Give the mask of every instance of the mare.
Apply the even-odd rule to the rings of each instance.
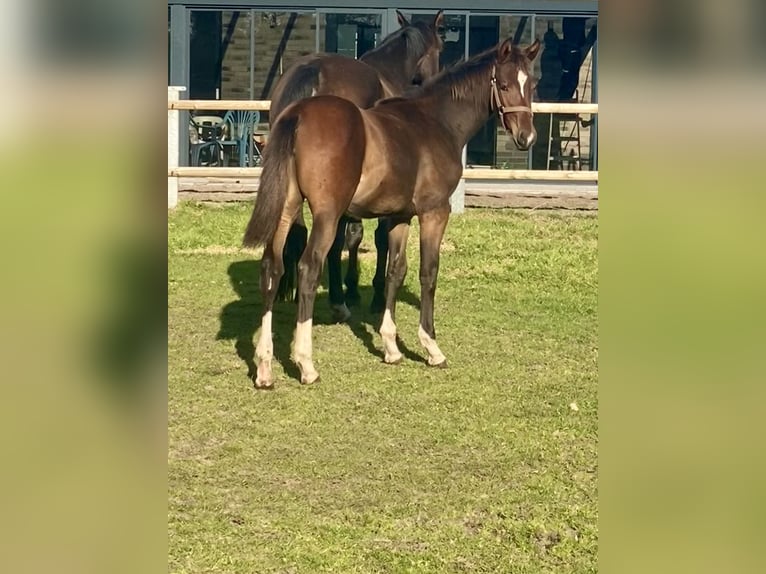
[[[462,174],[461,151],[494,112],[519,149],[527,150],[536,139],[531,107],[534,82],[529,71],[541,45],[538,40],[523,49],[508,40],[436,76],[409,95],[381,101],[366,111],[337,96],[319,96],[302,100],[287,108],[275,123],[264,162],[259,192],[243,241],[246,246],[264,245],[260,282],[264,308],[256,352],[258,363],[254,386],[269,389],[272,385],[272,312],[277,286],[284,271],[282,255],[289,229],[307,200],[314,224],[298,266],[298,313],[293,356],[300,369],[302,384],[314,383],[319,377],[312,360],[312,322],[314,301],[325,257],[333,244],[338,221],[346,212],[358,218],[389,217],[389,258],[385,283],[385,309],[380,327],[386,363],[395,364],[403,359],[396,341],[395,306],[397,292],[407,272],[406,246],[411,218],[417,216],[420,227],[420,269],[421,299],[418,335],[430,366],[446,366],[446,359],[436,342],[433,314],[441,243],[450,213],[449,199]]]
[[[361,108],[370,108],[379,99],[402,95],[406,89],[435,75],[439,70],[439,58],[443,46],[438,30],[443,24],[443,12],[439,10],[432,22],[423,21],[411,22],[397,10],[397,17],[401,28],[385,38],[379,46],[361,56],[359,60],[336,54],[313,54],[301,58],[281,77],[272,94],[270,116],[272,124],[290,104],[304,98],[317,95],[334,95],[347,99]],[[353,304],[359,302],[358,283],[359,274],[358,253],[363,233],[362,222],[342,216],[337,229],[336,238],[328,255],[329,297],[333,318],[340,322],[348,320],[350,314],[346,302]],[[290,298],[294,291],[297,262],[306,244],[307,231],[301,215],[288,236],[284,257],[286,271],[280,283],[277,297]],[[373,283],[375,294],[370,307],[375,311],[382,311],[387,253],[387,221],[380,219],[375,235],[377,254],[376,274]],[[344,295],[341,265],[341,256],[344,240],[348,244],[349,260],[345,282],[347,291]]]

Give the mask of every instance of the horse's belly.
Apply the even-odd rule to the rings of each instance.
[[[372,174],[370,175],[363,175],[351,202],[348,211],[353,216],[363,218],[376,217],[403,213],[411,211],[412,201],[412,185],[401,181],[392,174],[384,174],[378,175]]]

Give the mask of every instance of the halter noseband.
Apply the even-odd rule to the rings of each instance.
[[[493,105],[497,111],[503,127],[507,132],[509,129],[505,121],[505,114],[513,112],[526,112],[532,115],[532,111],[530,107],[526,106],[504,106],[500,97],[497,86],[496,67],[497,66],[493,65],[490,81],[491,85],[491,105]]]

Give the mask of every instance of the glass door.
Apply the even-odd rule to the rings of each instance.
[[[539,102],[588,103],[597,101],[596,88],[595,46],[597,39],[597,18],[587,16],[565,16],[541,15],[536,17],[536,36],[542,40],[542,50],[535,63],[535,74],[539,80],[536,96]],[[535,114],[535,123],[539,137],[533,147],[533,169],[553,170],[586,170],[595,169],[597,151],[595,143],[596,137],[596,115],[560,114]]]
[[[467,148],[467,165],[489,167],[496,164],[496,135],[498,126],[497,117],[493,114],[474,137],[469,142]],[[497,16],[469,15],[469,55],[475,55],[497,44],[499,40],[499,20]]]
[[[367,52],[377,46],[382,37],[383,14],[381,10],[376,12],[334,13],[320,13],[318,18],[319,26],[317,52],[337,53],[357,59]]]

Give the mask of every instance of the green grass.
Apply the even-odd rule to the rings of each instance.
[[[169,572],[306,573],[597,572],[597,220],[592,217],[477,209],[451,219],[443,245],[435,314],[437,339],[451,366],[445,370],[427,368],[417,339],[419,287],[417,225],[413,225],[408,249],[410,268],[397,309],[397,324],[406,360],[396,367],[383,364],[376,318],[366,312],[372,270],[372,222],[366,223],[362,277],[363,308],[355,308],[351,325],[330,324],[326,290],[320,290],[315,311],[314,360],[323,380],[315,386],[301,387],[288,354],[297,309],[290,303],[275,308],[275,391],[256,391],[247,376],[253,336],[261,321],[256,254],[238,250],[250,206],[207,207],[184,205],[169,215],[168,289],[169,307]]]

